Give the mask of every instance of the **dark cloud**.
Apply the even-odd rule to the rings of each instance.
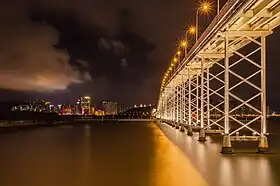
[[[31,22],[25,9],[20,6],[11,6],[1,6],[0,11],[0,19],[1,23],[0,36],[0,88],[23,91],[30,91],[47,92],[66,89],[71,83],[82,83],[85,79],[89,81],[90,77],[89,74],[80,72],[77,68],[72,67],[69,62],[69,54],[65,51],[56,49],[54,46],[59,42],[59,33],[50,25]]]
[[[90,67],[89,62],[84,60],[78,59],[77,58],[77,62],[82,68],[86,69],[90,69]]]
[[[122,68],[126,68],[128,65],[127,60],[123,58],[122,60],[121,58],[121,66]]]
[[[118,40],[112,39],[99,38],[101,39],[98,42],[98,44],[99,50],[103,51],[106,50],[110,51],[116,55],[121,56],[125,55],[129,53],[129,47],[125,45],[122,41]]]
[[[91,74],[92,80],[91,84],[85,84],[74,90],[70,89],[73,96],[78,96],[77,92],[82,94],[91,95],[95,97],[98,102],[104,99],[111,99],[125,103],[132,103],[137,102],[138,92],[135,92],[135,86],[141,86],[143,79],[154,75],[155,67],[155,62],[148,58],[153,51],[154,45],[148,41],[146,37],[132,30],[128,21],[131,17],[130,11],[119,9],[116,14],[119,29],[113,34],[106,31],[110,28],[100,28],[98,24],[88,23],[87,25],[75,16],[66,13],[62,16],[59,17],[60,13],[58,10],[50,9],[47,12],[43,7],[35,6],[38,8],[32,10],[32,19],[37,22],[46,22],[53,25],[60,32],[61,38],[58,47],[67,50],[73,60],[70,62],[83,68],[85,67],[84,61]],[[128,100],[125,92],[129,92],[133,95],[133,99]],[[110,91],[105,92],[101,91],[105,85]],[[151,97],[145,96],[150,100],[155,100],[155,96]],[[154,91],[158,92],[158,88],[154,88]],[[156,81],[158,85],[158,78],[157,78]],[[99,80],[103,78],[103,82]]]

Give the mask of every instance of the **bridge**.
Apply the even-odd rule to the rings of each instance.
[[[175,60],[168,69],[163,78],[157,105],[157,118],[162,122],[168,123],[179,128],[183,131],[187,130],[187,135],[192,135],[193,130],[199,130],[199,141],[206,141],[205,134],[210,133],[221,133],[223,136],[222,147],[221,153],[235,153],[232,145],[232,141],[255,141],[259,142],[258,148],[259,152],[266,152],[268,149],[268,134],[266,120],[267,119],[266,92],[266,37],[272,34],[275,29],[280,23],[280,0],[229,0],[217,14],[211,23],[196,41],[190,50]],[[244,117],[242,114],[244,110],[250,110],[249,116]]]

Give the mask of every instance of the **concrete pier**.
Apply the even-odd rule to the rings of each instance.
[[[232,149],[231,143],[230,136],[226,135],[223,137],[222,148],[221,153],[224,154],[233,154],[234,152],[233,147]]]

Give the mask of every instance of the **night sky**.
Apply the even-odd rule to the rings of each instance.
[[[78,96],[92,96],[94,102],[99,102],[103,100],[111,100],[126,104],[148,103],[156,103],[162,76],[167,68],[174,53],[179,40],[184,34],[184,30],[191,24],[195,23],[195,12],[199,2],[194,0],[78,0],[37,0],[23,1],[11,0],[7,1],[3,0],[0,3],[0,19],[1,23],[0,36],[0,101],[16,100],[47,99],[57,103],[70,103],[75,101]],[[280,37],[280,28],[274,34],[268,37],[268,81],[268,103],[273,108],[279,110],[280,106],[280,88],[279,68],[280,56],[275,54],[279,53]],[[216,12],[212,12],[212,16],[206,17],[201,16],[201,30],[208,25]],[[221,5],[225,2],[221,0]]]

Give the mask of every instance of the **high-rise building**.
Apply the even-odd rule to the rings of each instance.
[[[63,115],[72,115],[74,112],[74,107],[71,105],[62,105],[60,110],[60,114]]]
[[[78,101],[79,105],[80,103],[81,113],[83,115],[91,115],[91,98],[88,96],[84,96],[86,97],[81,97]]]
[[[122,113],[126,112],[129,108],[130,107],[123,105],[125,104],[118,104],[118,113]]]
[[[95,107],[93,105],[91,108],[91,114],[94,115],[95,111]]]
[[[30,105],[33,112],[47,112],[49,109],[50,102],[49,102],[42,100],[32,100],[31,102],[30,100]]]
[[[82,113],[81,104],[80,103],[80,99],[78,99],[77,103],[75,105],[75,115],[81,115]]]
[[[103,108],[105,113],[105,115],[117,115],[118,113],[118,103],[116,102],[107,101],[103,101],[102,104],[103,104]]]

